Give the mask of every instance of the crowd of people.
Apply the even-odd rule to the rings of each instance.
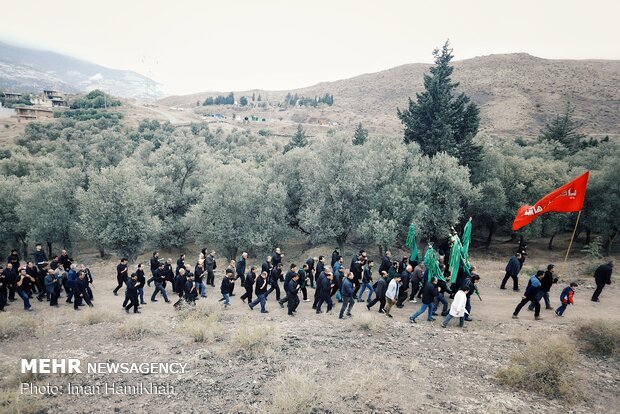
[[[22,299],[24,310],[32,311],[30,300],[36,298],[39,302],[48,301],[50,306],[59,307],[58,300],[66,295],[66,303],[73,304],[74,309],[79,311],[81,306],[87,305],[93,307],[94,296],[92,287],[93,279],[90,269],[83,264],[75,264],[64,249],[59,256],[55,254],[49,262],[41,244],[37,244],[32,260],[28,261],[23,266],[16,250],[12,250],[8,257],[6,266],[0,266],[0,311],[5,311],[5,307],[17,300],[16,295]]]
[[[403,308],[406,301],[413,303],[421,302],[420,308],[409,316],[410,323],[417,323],[417,319],[426,312],[427,321],[434,321],[436,316],[444,317],[441,327],[446,327],[453,318],[459,318],[459,327],[472,320],[472,297],[475,293],[481,300],[477,285],[480,279],[475,266],[465,269],[461,262],[456,277],[452,277],[444,260],[449,254],[439,254],[436,259],[441,273],[439,277],[430,275],[426,264],[404,257],[397,261],[388,250],[377,265],[363,249],[353,256],[347,268],[337,247],[329,259],[324,256],[310,257],[300,266],[294,263],[285,264],[282,250],[278,247],[259,265],[247,265],[248,254],[244,252],[238,259],[227,262],[217,295],[224,308],[231,306],[231,298],[237,295],[251,310],[260,307],[260,313],[268,313],[267,301],[272,298],[291,316],[295,316],[301,301],[312,302],[312,308],[317,314],[336,310],[340,319],[351,317],[355,302],[363,303],[369,311],[376,308],[379,313],[391,319],[394,307]],[[25,311],[33,310],[30,300],[49,301],[50,306],[59,306],[58,301],[62,296],[78,311],[82,305],[93,306],[93,276],[86,265],[74,263],[65,250],[48,260],[42,246],[38,244],[31,260],[22,265],[16,250],[11,251],[5,267],[0,269],[0,312],[17,299],[16,295],[23,300]],[[208,290],[217,291],[215,272],[217,268],[216,253],[203,248],[194,266],[187,264],[185,255],[180,255],[175,264],[172,258],[161,259],[158,252],[153,253],[149,263],[150,275],[147,280],[144,263],[139,263],[133,272],[129,272],[128,260],[124,257],[117,266],[117,285],[113,292],[115,296],[124,288],[123,310],[140,314],[140,308],[146,305],[145,287],[154,287],[149,300],[157,303],[159,296],[167,303],[171,303],[169,293],[176,297],[175,308],[185,304],[193,305],[199,299],[206,299]],[[529,302],[528,310],[533,311],[536,320],[542,319],[540,315],[542,299],[546,309],[552,309],[550,294],[552,286],[558,282],[553,264],[549,264],[546,268],[529,277],[527,286],[512,316],[516,320],[522,308]],[[519,276],[527,255],[526,245],[520,243],[517,252],[509,260],[499,289],[506,289],[507,280],[512,279],[514,291],[519,291]],[[597,302],[605,285],[610,284],[613,263],[609,262],[598,267],[595,273],[596,289],[591,299]],[[577,283],[572,282],[560,292],[560,305],[554,312],[562,317],[568,305],[572,304]]]

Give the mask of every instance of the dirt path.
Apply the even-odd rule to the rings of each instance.
[[[535,322],[531,313],[523,309],[520,320],[511,320],[511,314],[520,296],[510,290],[500,291],[498,287],[504,263],[491,260],[478,260],[483,302],[473,297],[473,321],[462,331],[453,326],[442,330],[438,321],[429,323],[420,318],[418,325],[411,325],[406,318],[421,305],[407,302],[404,309],[395,309],[391,320],[356,303],[351,320],[338,320],[336,313],[316,315],[308,302],[301,302],[297,316],[292,318],[271,299],[268,303],[269,315],[251,311],[235,295],[230,310],[220,310],[219,289],[209,288],[206,303],[214,309],[218,319],[213,325],[213,342],[193,343],[182,320],[170,305],[161,301],[143,306],[141,315],[126,314],[121,308],[122,296],[113,296],[111,291],[115,285],[115,262],[93,261],[91,268],[95,277],[95,310],[105,309],[119,318],[115,321],[86,326],[80,320],[88,310],[76,312],[67,304],[56,310],[35,301],[33,316],[38,322],[35,337],[4,341],[0,367],[10,375],[15,372],[20,357],[76,357],[86,361],[147,362],[188,362],[188,374],[146,376],[138,374],[85,374],[73,377],[46,377],[44,382],[61,383],[69,380],[86,384],[108,382],[132,384],[141,381],[154,381],[175,386],[175,395],[120,395],[76,396],[62,395],[37,401],[52,412],[70,409],[75,412],[196,412],[274,412],[281,390],[276,386],[291,369],[310,394],[315,387],[321,387],[315,402],[315,412],[460,412],[477,413],[500,412],[614,412],[620,398],[616,391],[620,381],[618,361],[586,359],[584,364],[590,386],[594,389],[589,403],[572,404],[506,388],[495,382],[495,371],[507,363],[511,354],[522,351],[526,344],[537,338],[568,334],[576,323],[593,318],[605,318],[620,322],[618,288],[614,285],[606,288],[599,304],[588,301],[593,290],[580,286],[575,297],[576,305],[568,309],[564,318],[558,318],[550,311],[542,311],[545,320]],[[256,354],[248,355],[238,345],[238,331],[256,327],[269,333],[269,342]],[[118,331],[124,323],[134,320],[150,327],[153,331],[136,340],[119,337]],[[5,315],[23,315],[19,302],[13,302]],[[556,307],[563,282],[552,289],[552,302]],[[371,321],[369,330],[360,327],[356,319]],[[215,286],[222,278],[218,272]],[[24,397],[26,404],[33,397]]]

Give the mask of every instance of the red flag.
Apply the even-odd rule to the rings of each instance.
[[[531,222],[540,215],[550,212],[574,212],[581,211],[584,201],[589,172],[587,172],[572,181],[558,188],[545,196],[541,199],[533,206],[524,205],[519,208],[515,219],[512,226],[512,230],[515,231],[523,227]]]

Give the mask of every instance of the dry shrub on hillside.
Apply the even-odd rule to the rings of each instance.
[[[250,326],[246,323],[242,323],[231,337],[230,346],[231,344],[230,352],[235,355],[241,354],[247,357],[255,357],[273,350],[273,346],[279,341],[279,336],[276,329],[273,325],[269,324],[258,323]]]
[[[6,388],[4,389],[0,389],[0,412],[4,414],[30,414],[46,412],[39,396],[31,395],[26,394],[22,395],[19,388]]]
[[[154,324],[151,320],[139,317],[135,317],[125,321],[123,324],[118,327],[117,332],[117,336],[122,339],[137,340],[155,333],[156,331]]]
[[[608,356],[615,355],[620,355],[620,325],[617,321],[603,320],[594,320],[578,325],[575,330],[575,335],[579,340],[584,350],[589,353]]]
[[[316,405],[320,396],[318,383],[314,377],[306,371],[302,371],[297,369],[289,369],[276,378],[273,388],[273,394],[272,406],[270,406],[270,412],[286,414],[309,413]]]
[[[36,323],[35,319],[29,316],[23,315],[18,316],[8,314],[10,315],[3,315],[0,319],[0,341],[13,339],[19,336],[33,336],[36,330]]]
[[[584,398],[585,394],[584,383],[578,371],[580,363],[580,356],[566,337],[554,337],[550,339],[534,343],[526,347],[522,353],[513,356],[511,362],[505,367],[497,371],[497,379],[503,384],[513,387],[535,392],[553,398],[563,398],[570,401]]]
[[[114,323],[120,321],[120,315],[114,314],[110,310],[98,308],[90,308],[84,310],[81,314],[77,322],[82,325],[93,325],[103,323]]]
[[[385,317],[380,320],[373,315],[367,312],[361,313],[355,317],[353,321],[353,325],[360,330],[368,333],[379,332],[383,331],[385,321]]]

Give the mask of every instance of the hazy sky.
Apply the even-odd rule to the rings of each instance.
[[[0,41],[55,51],[113,68],[134,70],[162,82],[169,93],[187,93],[211,90],[226,91],[256,88],[286,90],[377,71],[407,63],[432,62],[431,51],[450,37],[456,60],[495,53],[525,52],[545,58],[600,59],[620,59],[620,0],[457,0],[427,1],[256,0],[234,1],[141,0],[69,1],[0,0]]]

